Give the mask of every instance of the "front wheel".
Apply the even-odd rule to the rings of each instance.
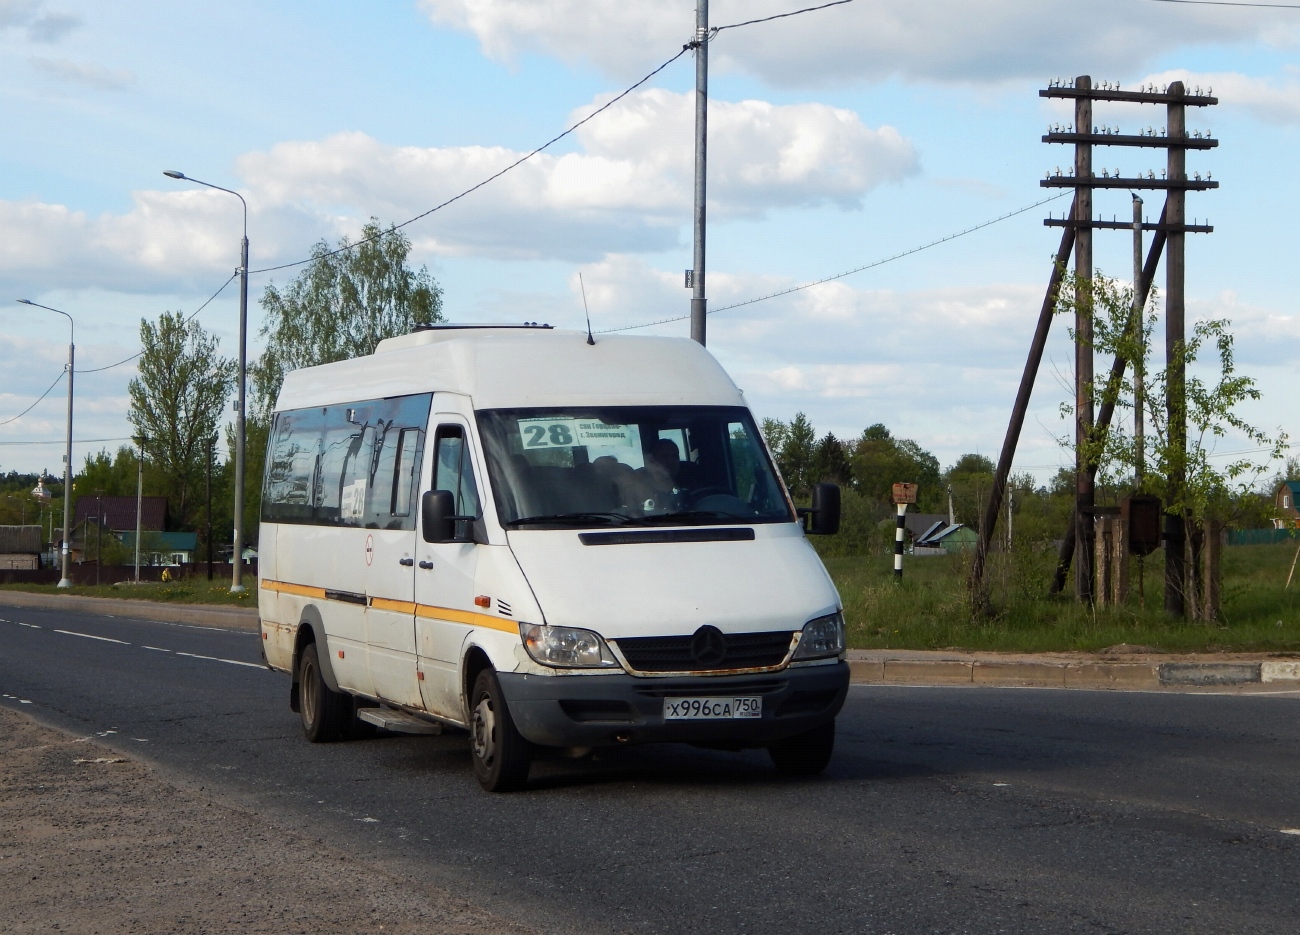
[[[790,737],[768,746],[768,752],[779,773],[791,776],[811,776],[821,773],[829,763],[834,750],[835,724],[833,720],[814,729]]]
[[[496,674],[490,669],[485,669],[476,678],[470,700],[471,718],[470,728],[473,765],[476,777],[485,790],[491,792],[509,792],[525,786],[530,766],[532,751],[530,744],[517,730],[507,707]]]
[[[333,691],[324,680],[315,643],[309,643],[302,651],[299,667],[299,711],[305,736],[313,743],[331,742],[343,739],[347,736],[353,719],[353,698],[345,693]]]

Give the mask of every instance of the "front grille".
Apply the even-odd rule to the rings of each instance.
[[[778,666],[785,658],[791,645],[792,635],[790,631],[724,634],[725,652],[720,662],[704,665],[697,661],[691,648],[696,635],[657,637],[623,638],[615,641],[619,649],[634,670],[646,672],[666,672],[712,670],[730,670]]]

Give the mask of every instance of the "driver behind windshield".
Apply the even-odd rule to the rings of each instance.
[[[677,478],[681,465],[679,448],[671,439],[658,439],[650,447],[645,456],[645,465],[622,478],[624,482],[620,489],[624,502],[644,514],[669,512],[678,508],[680,499],[677,484]]]

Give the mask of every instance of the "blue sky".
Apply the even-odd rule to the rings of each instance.
[[[369,3],[0,0],[0,99],[7,139],[0,151],[0,296],[31,298],[75,314],[79,369],[106,365],[133,353],[140,318],[197,307],[238,263],[239,216],[236,199],[164,179],[165,167],[238,190],[248,196],[254,268],[303,258],[313,242],[355,233],[367,217],[403,221],[517,158],[675,53],[693,32],[693,0],[387,0]],[[1291,164],[1300,117],[1300,13],[1125,0],[929,0],[860,0],[835,9],[719,34],[712,45],[709,292],[715,307],[856,267],[1024,207],[1045,196],[1037,181],[1071,156],[1039,141],[1047,124],[1070,117],[1036,95],[1050,78],[1086,73],[1128,86],[1180,77],[1215,90],[1223,104],[1188,120],[1224,142],[1188,162],[1223,183],[1219,191],[1189,196],[1189,215],[1211,219],[1216,233],[1189,238],[1189,314],[1233,319],[1241,368],[1257,378],[1266,397],[1245,411],[1263,429],[1300,433],[1295,404],[1300,337],[1286,218],[1298,213]],[[878,421],[932,449],[946,465],[967,450],[996,454],[1058,236],[1040,221],[1065,198],[960,239],[835,283],[712,317],[709,344],[763,417],[806,412],[819,428],[850,436]],[[581,326],[580,271],[596,328],[624,326],[687,313],[681,270],[690,265],[690,56],[538,159],[409,231],[415,255],[441,281],[452,320],[534,320]],[[57,377],[67,349],[64,319],[0,304],[0,422],[25,408]],[[1055,441],[1071,354],[1064,328],[1056,329],[1016,465],[1044,477],[1066,458]],[[62,387],[22,419],[0,426],[0,470],[60,470]],[[78,378],[77,439],[126,437],[128,365]],[[718,25],[799,7],[789,0],[713,0],[711,21]],[[233,354],[238,313],[233,287],[199,316]],[[1128,234],[1098,233],[1096,264],[1119,278],[1130,274]],[[1163,124],[1163,114],[1099,105],[1097,121],[1130,129]],[[1099,167],[1160,169],[1152,152],[1098,156]],[[1126,215],[1128,194],[1098,196],[1099,211]],[[252,279],[253,333],[261,317],[256,302],[269,277]],[[687,334],[685,321],[642,333]],[[118,442],[77,444],[76,463],[88,452]]]

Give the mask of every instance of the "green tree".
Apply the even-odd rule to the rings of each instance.
[[[129,383],[131,407],[127,417],[138,436],[145,438],[146,458],[157,468],[158,491],[167,497],[172,521],[183,527],[193,527],[202,491],[208,439],[215,435],[235,378],[235,361],[218,355],[219,340],[193,321],[186,322],[181,313],[163,313],[156,324],[142,319],[140,333],[142,349],[138,376]]]
[[[833,433],[827,433],[816,445],[813,461],[812,476],[813,482],[830,482],[845,486],[849,485],[853,477],[846,447]]]
[[[957,521],[977,529],[987,505],[987,498],[992,486],[996,466],[988,457],[975,453],[969,453],[960,457],[943,475],[942,482],[946,489],[951,487]]]
[[[357,247],[345,236],[334,250],[323,240],[312,249],[313,259],[283,291],[270,283],[260,301],[266,317],[260,333],[266,340],[266,349],[253,368],[254,413],[264,421],[272,409],[287,371],[371,354],[380,340],[410,332],[417,323],[442,322],[442,289],[423,266],[417,273],[406,266],[411,244],[397,228],[384,229],[374,217],[364,227]]]
[[[1057,311],[1072,314],[1083,308],[1090,317],[1095,350],[1142,364],[1146,387],[1140,402],[1148,428],[1141,445],[1127,429],[1124,419],[1114,417],[1106,434],[1097,433],[1085,445],[1083,456],[1099,466],[1098,478],[1117,493],[1134,486],[1161,496],[1166,512],[1182,515],[1187,528],[1190,557],[1186,587],[1187,605],[1192,615],[1212,620],[1218,610],[1203,603],[1199,560],[1206,519],[1228,521],[1244,506],[1270,465],[1284,456],[1288,436],[1280,430],[1274,437],[1245,421],[1237,410],[1244,403],[1262,398],[1253,378],[1237,372],[1229,320],[1219,319],[1195,322],[1191,335],[1175,347],[1165,369],[1150,373],[1150,338],[1157,315],[1147,312],[1142,330],[1137,328],[1132,309],[1133,291],[1099,272],[1083,289],[1075,276],[1066,277]],[[1120,380],[1111,380],[1107,374],[1084,389],[1095,401],[1114,403],[1118,414],[1135,406],[1131,366]],[[1210,462],[1216,444],[1233,433],[1265,456],[1238,458],[1221,465]],[[1192,369],[1203,349],[1213,347],[1218,364]],[[1170,419],[1185,423],[1185,440],[1170,431]],[[1062,414],[1073,418],[1073,405],[1063,404]]]
[[[918,509],[932,509],[939,501],[940,472],[938,459],[911,439],[895,439],[885,425],[878,423],[868,427],[853,446],[850,458],[851,472],[856,490],[869,499],[886,504],[892,503],[892,484],[901,482],[914,483],[919,487]]]
[[[799,412],[789,425],[782,445],[777,455],[778,467],[793,496],[800,498],[806,496],[817,479],[813,477],[816,455],[816,435],[814,427],[803,412]]]

